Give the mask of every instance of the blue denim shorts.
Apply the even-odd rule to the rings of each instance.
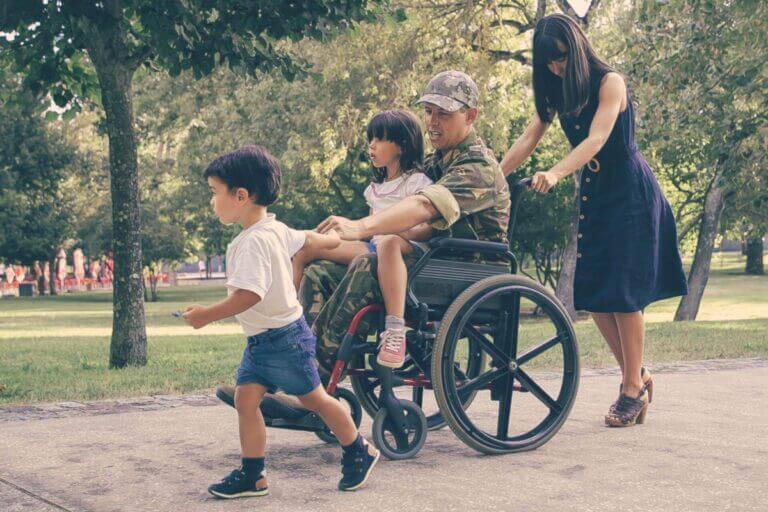
[[[425,243],[421,242],[412,241],[408,240],[409,244],[413,247],[417,255],[421,255],[425,253],[429,250],[429,246]],[[370,253],[377,253],[377,245],[370,241],[363,242],[366,244]]]
[[[280,328],[270,330],[247,338],[247,342],[237,374],[236,385],[258,384],[267,388],[271,394],[278,389],[295,396],[306,395],[321,385],[315,359],[316,339],[303,317],[292,323]]]

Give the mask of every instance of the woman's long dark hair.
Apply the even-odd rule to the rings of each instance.
[[[586,104],[592,91],[592,80],[615,70],[601,59],[597,55],[579,26],[568,16],[561,14],[553,14],[543,18],[537,23],[533,37],[533,85],[536,109],[541,120],[548,123],[553,121],[555,112],[562,116],[577,116]],[[567,58],[564,80],[550,72],[547,64],[563,57]],[[558,48],[558,41],[566,47],[565,52]]]
[[[405,174],[422,169],[424,158],[424,143],[422,131],[418,120],[414,114],[405,110],[391,110],[378,113],[370,121],[367,128],[367,138],[369,142],[374,138],[391,142],[399,146],[401,150],[400,161],[400,168]],[[374,168],[372,172],[374,182],[381,183],[387,178],[387,168]]]

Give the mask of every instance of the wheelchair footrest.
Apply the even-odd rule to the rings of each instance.
[[[263,398],[260,405],[261,411],[265,418],[269,418],[290,420],[299,420],[311,412],[303,407],[297,407],[293,404],[289,404],[288,401],[277,395],[266,393]]]
[[[267,393],[263,398],[260,406],[266,426],[294,430],[311,431],[313,432],[327,429],[321,418],[313,412],[299,405],[298,400],[291,396],[280,394],[271,394]]]

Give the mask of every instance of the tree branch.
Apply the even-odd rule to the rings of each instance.
[[[689,232],[695,228],[697,229],[701,222],[703,217],[703,213],[700,213],[686,225],[681,229],[678,235],[678,240],[681,241],[685,239]]]
[[[535,28],[535,24],[527,22],[525,23],[516,20],[506,19],[501,19],[493,22],[488,26],[492,28],[504,26],[510,26],[515,28],[521,34]]]
[[[471,48],[475,51],[483,52],[489,55],[494,62],[499,62],[512,60],[517,61],[525,65],[529,65],[531,63],[530,59],[525,55],[531,52],[529,49],[525,49],[513,51],[503,50],[493,50],[487,49],[475,44]]]

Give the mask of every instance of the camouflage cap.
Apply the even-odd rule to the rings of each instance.
[[[479,91],[477,86],[470,76],[460,71],[445,71],[434,76],[427,85],[423,95],[419,99],[416,104],[428,103],[433,104],[447,111],[454,112],[463,107],[477,108],[479,97]]]

